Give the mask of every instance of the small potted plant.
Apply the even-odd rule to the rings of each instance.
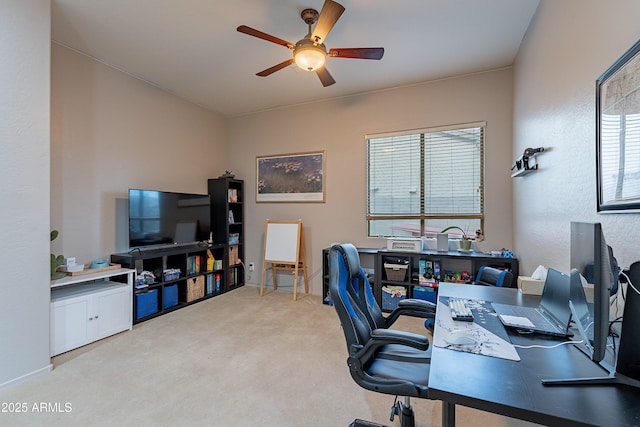
[[[468,228],[467,230],[463,230],[463,229],[457,226],[449,226],[440,231],[440,233],[445,233],[449,231],[450,230],[458,230],[462,233],[461,238],[459,242],[460,249],[463,251],[470,251],[471,249],[471,240],[468,236]]]
[[[59,255],[57,256],[52,253],[50,254],[51,270],[51,280],[56,280],[66,276],[66,274],[62,272],[57,271],[58,267],[64,264],[64,255]],[[52,230],[50,234],[50,241],[53,242],[57,238],[59,233],[58,230]]]

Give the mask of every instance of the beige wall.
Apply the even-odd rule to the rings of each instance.
[[[124,210],[124,223],[118,218],[119,232],[124,226],[126,239],[127,192],[129,188],[138,188],[207,194],[207,179],[222,174],[229,163],[225,122],[221,117],[57,44],[52,47],[51,188],[51,226],[61,231],[61,237],[53,245],[54,250],[67,256],[76,256],[81,263],[108,256],[115,251],[128,249],[127,242],[116,244],[116,209]]]
[[[41,0],[4,0],[0,6],[0,80],[0,145],[2,164],[0,171],[0,302],[0,388],[49,370],[49,303],[50,299],[49,248],[49,108],[50,2]]]
[[[230,168],[245,181],[247,197],[245,204],[246,218],[246,245],[245,262],[256,262],[256,271],[247,278],[249,283],[259,283],[263,254],[264,220],[269,219],[302,219],[304,224],[308,265],[313,276],[312,285],[313,293],[321,294],[321,250],[334,242],[348,241],[363,247],[382,247],[385,241],[367,238],[365,218],[366,206],[366,167],[365,134],[480,121],[487,121],[485,168],[486,188],[486,241],[480,245],[486,250],[512,246],[511,182],[509,170],[512,160],[511,150],[512,120],[512,69],[504,69],[468,76],[443,80],[407,87],[253,114],[229,119]],[[326,203],[255,203],[255,156],[302,152],[326,150]]]
[[[537,265],[551,266],[564,271],[569,271],[569,242],[571,221],[602,222],[607,241],[613,248],[622,267],[640,258],[636,243],[640,237],[640,223],[638,214],[596,214],[595,129],[595,80],[640,38],[640,3],[636,0],[618,0],[605,2],[594,0],[571,0],[555,1],[543,0],[531,25],[518,55],[514,69],[514,152],[519,153],[527,147],[543,146],[549,150],[539,156],[540,170],[533,174],[513,180],[515,248],[522,260],[521,271],[529,275]]]
[[[207,180],[229,168],[246,181],[246,260],[258,264],[248,282],[259,283],[264,219],[302,218],[307,232],[308,261],[313,272],[313,293],[320,294],[320,250],[335,241],[351,241],[361,246],[380,246],[383,242],[366,237],[364,134],[483,120],[488,121],[486,168],[487,205],[486,240],[483,249],[514,246],[525,274],[540,264],[567,270],[570,220],[600,221],[623,266],[639,258],[635,243],[640,235],[638,214],[596,215],[595,210],[595,137],[594,80],[640,37],[640,3],[635,0],[569,0],[557,1],[543,0],[523,44],[513,71],[508,69],[238,117],[226,120],[83,56],[50,43],[50,1],[9,0],[2,3],[0,18],[0,51],[7,60],[0,62],[0,86],[13,102],[0,105],[0,143],[3,150],[0,193],[12,204],[0,204],[0,226],[4,249],[0,295],[0,336],[4,344],[0,353],[0,387],[48,368],[49,229],[58,228],[62,233],[52,251],[90,260],[116,251],[116,206],[130,186],[205,193]],[[327,153],[327,201],[323,204],[255,204],[255,156],[325,149]],[[542,146],[550,149],[539,157],[541,170],[525,178],[509,179],[509,164],[526,147]],[[19,268],[15,260],[27,260],[29,269]],[[51,94],[51,117],[49,121],[49,90]]]
[[[599,1],[567,1],[559,2],[543,1],[522,46],[515,68],[443,80],[407,87],[224,119],[65,48],[53,44],[52,79],[52,163],[51,224],[63,234],[54,251],[90,260],[120,249],[116,244],[116,205],[130,187],[196,192],[206,192],[206,180],[229,168],[246,181],[246,261],[256,262],[256,271],[247,278],[250,283],[259,283],[262,254],[264,219],[302,218],[307,237],[307,259],[313,276],[313,293],[320,293],[320,250],[335,241],[351,241],[361,246],[382,246],[384,242],[366,237],[364,134],[484,120],[488,121],[486,164],[486,240],[481,249],[513,248],[521,260],[521,271],[527,275],[539,264],[568,269],[568,233],[570,220],[600,221],[621,262],[627,265],[635,258],[632,240],[620,236],[638,234],[637,215],[595,215],[594,80],[640,36],[635,20],[639,3],[619,0],[604,9]],[[299,204],[255,203],[255,156],[326,149],[327,157],[327,196],[324,204]],[[510,179],[509,168],[516,154],[526,147],[546,146],[547,151],[539,157],[541,171],[526,177]],[[603,26],[604,18],[617,25]]]

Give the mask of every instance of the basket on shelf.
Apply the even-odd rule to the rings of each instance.
[[[384,286],[382,289],[382,309],[391,311],[398,307],[398,302],[406,298],[406,288],[402,286]]]
[[[166,281],[171,281],[179,279],[181,273],[180,269],[173,268],[171,269],[167,269],[163,271],[163,281],[168,282]]]
[[[394,281],[404,281],[406,274],[408,270],[408,264],[384,263],[385,273],[386,271],[387,280]]]
[[[196,277],[187,279],[187,291],[186,302],[190,302],[204,297],[204,276],[198,276]]]

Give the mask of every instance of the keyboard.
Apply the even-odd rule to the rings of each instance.
[[[449,298],[449,306],[451,314],[451,318],[454,320],[472,322],[474,318],[473,314],[469,307],[466,304],[465,300],[459,299]]]

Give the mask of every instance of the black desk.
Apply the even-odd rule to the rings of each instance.
[[[542,386],[541,378],[552,378],[603,375],[604,371],[592,362],[581,352],[572,345],[564,345],[553,349],[517,349],[521,358],[519,362],[462,352],[433,346],[429,382],[429,397],[443,402],[443,426],[455,426],[455,404],[547,425],[569,426],[574,425],[621,426],[640,426],[640,391],[626,386]],[[524,295],[513,289],[466,285],[440,284],[439,296],[458,297],[513,304],[536,305],[538,298]],[[512,344],[529,345],[533,344],[552,345],[561,341],[536,335],[524,336],[509,331]]]

